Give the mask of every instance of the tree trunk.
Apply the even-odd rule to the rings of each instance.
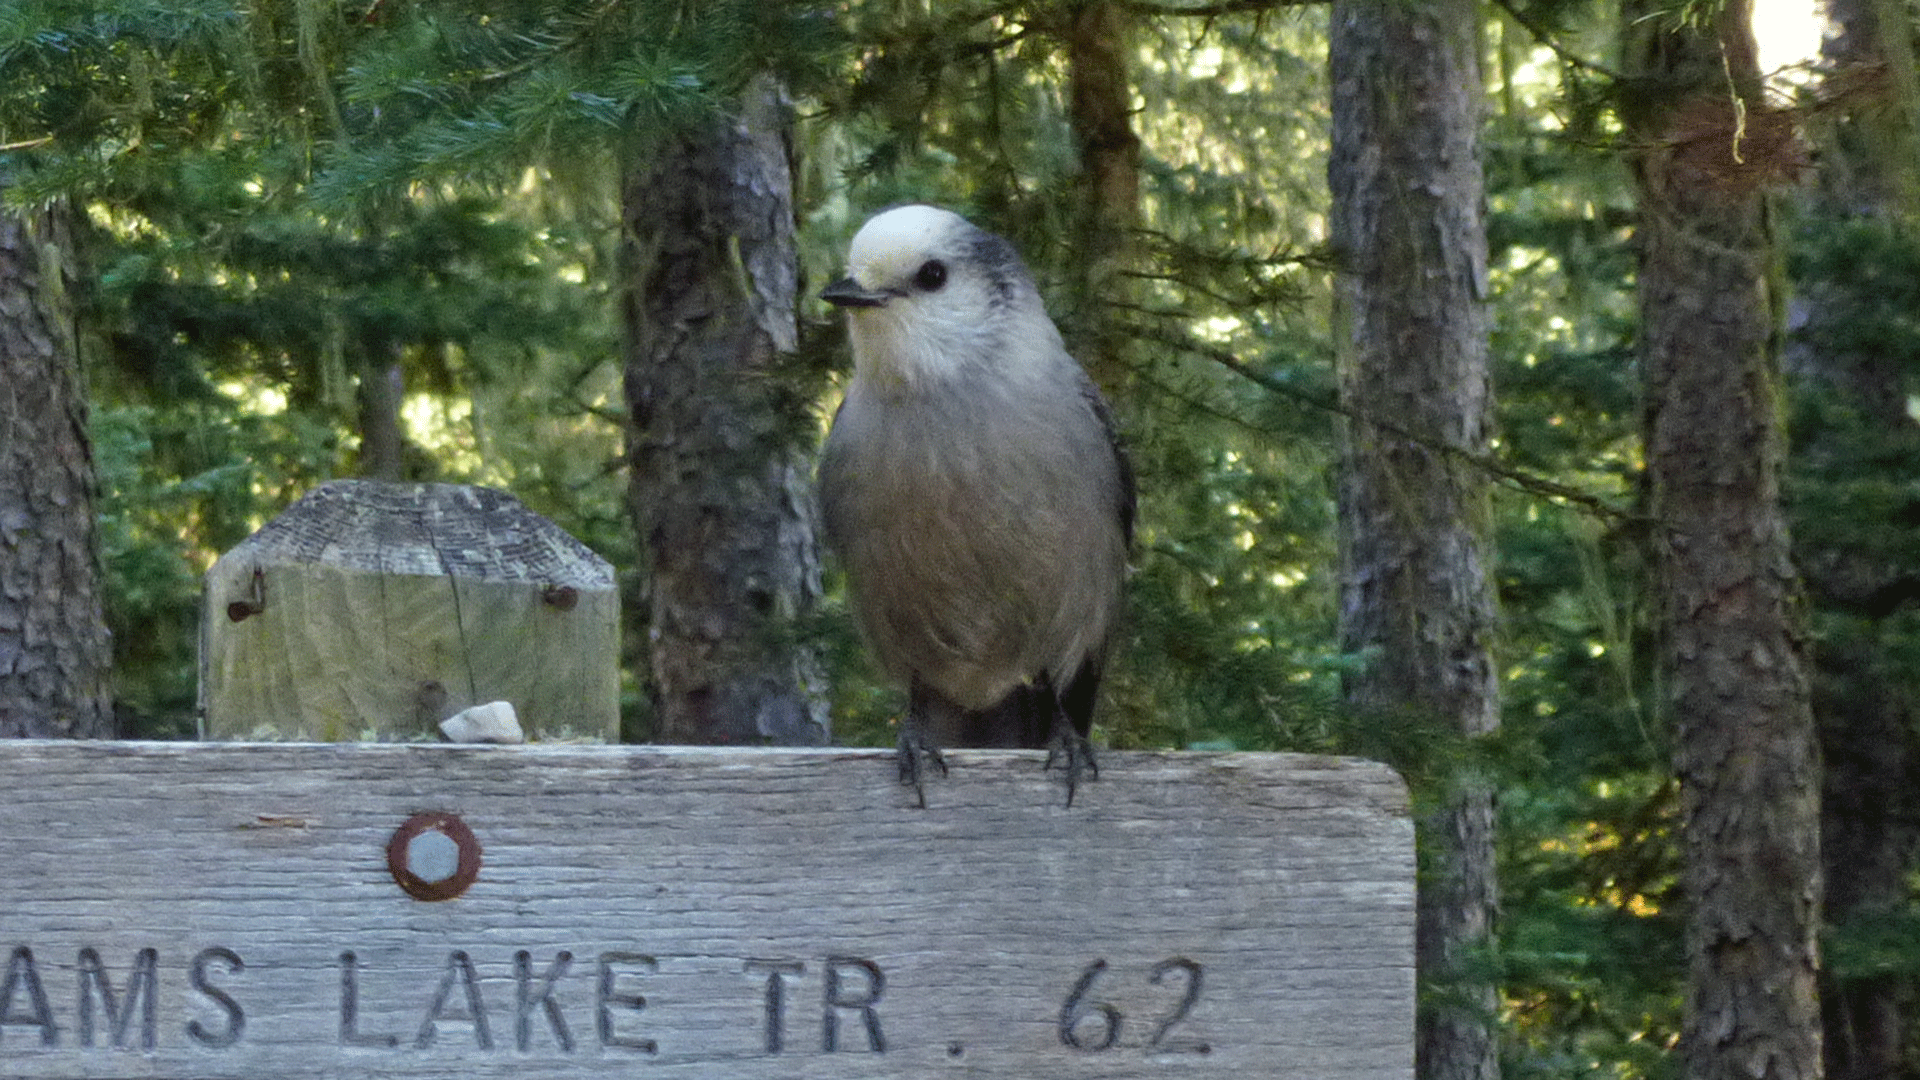
[[[70,302],[60,263],[71,251],[55,211],[20,215],[0,211],[0,737],[111,737],[113,730],[110,678],[111,644],[102,613],[93,511],[95,477],[87,431],[86,406]]]
[[[1917,571],[1885,546],[1893,521],[1864,528],[1856,517],[1842,530],[1817,520],[1795,537],[1796,563],[1803,569],[1824,629],[1813,650],[1813,709],[1823,760],[1820,837],[1827,925],[1839,927],[1889,918],[1903,905],[1920,830],[1920,801],[1914,797],[1915,732],[1920,726],[1920,687],[1889,646],[1893,606],[1880,599],[1908,587]],[[1876,298],[1845,294],[1850,285],[1813,282],[1794,300],[1805,331],[1788,358],[1800,392],[1843,420],[1805,425],[1795,439],[1801,482],[1827,488],[1888,483],[1888,463],[1920,461],[1920,436],[1908,415],[1903,358],[1855,342],[1858,313],[1878,306]],[[1821,183],[1810,199],[1814,228],[1836,228],[1864,220],[1896,226],[1911,216],[1920,168],[1911,157],[1911,129],[1899,104],[1870,100],[1837,116],[1821,149]],[[1900,1076],[1912,979],[1894,973],[1822,971],[1820,981],[1824,1066],[1830,1078]],[[1826,0],[1826,15],[1836,31],[1822,46],[1833,80],[1848,80],[1863,71],[1901,63],[1887,58],[1878,15],[1888,7],[1877,0]]]
[[[1895,917],[1907,901],[1907,877],[1916,847],[1913,730],[1920,717],[1920,704],[1912,690],[1913,677],[1885,655],[1879,627],[1866,627],[1864,633],[1821,644],[1814,652],[1817,689],[1813,699],[1825,769],[1821,793],[1819,837],[1826,888],[1826,919],[1833,926]],[[1913,1075],[1902,1069],[1906,1042],[1906,1002],[1911,998],[1912,976],[1877,971],[1837,973],[1823,971],[1819,990],[1825,1074],[1837,1078],[1893,1078]]]
[[[669,743],[823,744],[828,736],[823,676],[814,650],[795,642],[796,620],[811,612],[821,594],[809,448],[817,435],[810,408],[812,388],[780,366],[796,344],[797,262],[788,149],[788,105],[778,84],[763,78],[741,96],[738,113],[697,130],[670,135],[626,177],[623,191],[626,353],[632,512],[642,549],[655,739]]]
[[[1122,354],[1125,338],[1109,311],[1131,293],[1126,275],[1140,218],[1140,137],[1131,129],[1132,91],[1127,60],[1129,43],[1126,12],[1109,0],[1073,0],[1066,7],[1063,29],[1069,79],[1068,117],[1079,157],[1080,219],[1076,224],[1076,248],[1080,256],[1070,324],[1073,351],[1105,393],[1117,399],[1124,390],[1126,367]]]
[[[358,474],[364,478],[398,482],[408,479],[406,464],[406,440],[401,412],[404,401],[404,378],[398,355],[399,349],[371,343],[360,360],[356,402],[360,447],[358,457]]]
[[[1646,463],[1654,561],[1661,575],[1664,660],[1676,726],[1675,767],[1681,785],[1690,973],[1682,1042],[1685,1075],[1694,1080],[1779,1080],[1820,1076],[1820,1018],[1815,998],[1816,934],[1819,907],[1818,776],[1801,626],[1779,485],[1784,449],[1780,409],[1778,283],[1767,189],[1791,148],[1789,121],[1764,106],[1746,0],[1729,3],[1712,24],[1684,24],[1629,0],[1627,65],[1637,91],[1624,109],[1639,213],[1641,348],[1646,384]]]
[[[1831,29],[1821,47],[1835,101],[1844,106],[1832,129],[1832,145],[1822,147],[1820,178],[1822,193],[1833,211],[1874,216],[1920,215],[1920,165],[1916,165],[1916,126],[1920,121],[1913,24],[1900,0],[1824,0],[1823,7]],[[1896,32],[1883,34],[1882,23],[1890,18]]]
[[[1471,737],[1498,725],[1497,685],[1490,647],[1495,618],[1490,576],[1489,493],[1486,477],[1443,448],[1485,453],[1491,405],[1482,174],[1477,145],[1481,114],[1474,7],[1468,0],[1335,0],[1330,46],[1333,110],[1331,236],[1341,268],[1336,287],[1341,402],[1356,416],[1345,428],[1339,493],[1342,649],[1366,659],[1347,684],[1349,701],[1371,713],[1450,725]],[[1425,1080],[1488,1080],[1500,1072],[1494,1035],[1495,991],[1467,962],[1487,945],[1496,906],[1492,794],[1485,784],[1467,781],[1451,789],[1422,820],[1423,869],[1418,915],[1418,961],[1425,986],[1417,1033],[1416,1073]]]

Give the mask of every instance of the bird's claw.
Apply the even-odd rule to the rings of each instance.
[[[915,791],[919,808],[925,809],[927,805],[925,795],[923,780],[929,767],[943,777],[949,773],[943,755],[936,746],[903,734],[899,741],[897,753],[898,757],[899,783],[904,786],[911,786]]]
[[[1099,770],[1092,745],[1086,737],[1070,730],[1055,736],[1050,742],[1044,771],[1052,771],[1059,762],[1066,780],[1067,792],[1066,806],[1072,806],[1077,786],[1083,777],[1090,781],[1099,779]]]

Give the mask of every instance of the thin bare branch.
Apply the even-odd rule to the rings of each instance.
[[[1604,519],[1624,524],[1638,522],[1641,516],[1615,506],[1600,497],[1507,464],[1488,454],[1478,453],[1414,431],[1390,421],[1383,420],[1298,387],[1253,368],[1227,350],[1180,335],[1135,325],[1131,330],[1134,335],[1206,359],[1272,393],[1295,402],[1365,424],[1429,450],[1463,462],[1490,475],[1510,487],[1535,496],[1574,505]]]
[[[1567,64],[1602,76],[1616,82],[1625,81],[1625,76],[1618,71],[1580,56],[1557,41],[1549,28],[1521,10],[1510,0],[1494,0],[1495,4],[1504,11],[1520,26]]]
[[[1266,12],[1291,7],[1309,6],[1331,0],[1220,0],[1216,2],[1199,4],[1157,3],[1146,0],[1119,0],[1117,6],[1131,14],[1145,16],[1161,16],[1215,18],[1229,15]]]

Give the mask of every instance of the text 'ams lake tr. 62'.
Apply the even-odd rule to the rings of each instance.
[[[635,747],[86,743],[0,743],[0,784],[8,793],[0,863],[0,1076],[42,1078],[596,1077],[729,1078],[985,1077],[1372,1080],[1412,1076],[1414,862],[1405,790],[1388,768],[1362,761],[1277,754],[1111,753],[1069,810],[1032,751],[957,751],[929,809],[907,807],[888,751],[728,750]]]

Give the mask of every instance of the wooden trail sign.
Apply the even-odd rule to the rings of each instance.
[[[1276,754],[1108,753],[1069,809],[1034,751],[950,751],[951,774],[929,784],[926,811],[895,783],[891,752],[620,747],[95,743],[0,741],[0,1077],[315,1078],[319,1077],[848,1079],[898,1077],[1388,1080],[1412,1076],[1414,861],[1404,787],[1386,767],[1355,760]]]

